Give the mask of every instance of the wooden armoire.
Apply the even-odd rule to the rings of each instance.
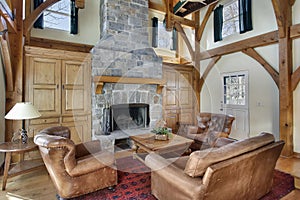
[[[29,136],[33,136],[39,131],[47,127],[54,126],[66,126],[70,128],[71,132],[71,139],[76,143],[78,143],[91,140],[91,55],[88,53],[75,52],[60,50],[51,50],[53,49],[26,46],[25,49],[26,74],[25,83],[25,101],[32,102],[42,115],[40,118],[29,120],[28,119],[26,124]]]
[[[199,76],[198,71],[191,65],[184,65],[164,63],[163,66],[163,76],[166,81],[166,86],[163,91],[163,99],[164,119],[166,122],[168,127],[172,128],[173,133],[177,133],[181,125],[194,124],[195,113],[197,113],[197,97],[196,97],[199,93],[196,92],[194,85],[195,81]]]

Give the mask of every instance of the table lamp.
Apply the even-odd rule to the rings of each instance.
[[[5,119],[18,120],[22,120],[21,140],[23,144],[28,142],[27,141],[28,135],[27,137],[27,132],[25,129],[25,121],[23,120],[29,119],[37,118],[41,116],[41,115],[31,102],[22,102],[20,103],[16,103],[14,107],[6,114]]]

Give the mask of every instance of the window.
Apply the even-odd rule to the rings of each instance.
[[[224,96],[224,104],[231,105],[238,105],[245,106],[247,103],[246,99],[247,91],[248,78],[246,73],[234,73],[232,74],[227,74],[223,76]]]
[[[67,31],[70,31],[70,17],[71,17],[70,13],[71,8],[70,7],[70,0],[61,0],[45,10],[44,15],[44,27],[50,28]]]
[[[164,26],[163,22],[159,21],[158,24],[158,48],[164,48],[172,50],[176,48],[173,47],[173,32],[171,31],[166,31],[165,27]]]
[[[177,42],[177,33],[175,29],[172,30],[174,31],[166,31],[164,24],[161,20],[160,22],[157,17],[153,17],[152,20],[152,46],[156,48],[162,48],[172,50],[176,50]]]
[[[230,35],[241,32],[240,31],[239,28],[239,5],[237,0],[235,0],[231,2],[225,5],[224,4],[223,13],[223,22],[222,33],[222,37],[224,38]]]

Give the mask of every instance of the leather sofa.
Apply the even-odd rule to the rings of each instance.
[[[202,112],[196,116],[197,118],[197,125],[195,126],[189,125],[191,126],[187,126],[185,131],[183,132],[183,136],[194,140],[194,142],[190,147],[193,151],[196,150],[204,149],[209,148],[214,146],[217,138],[222,137],[228,137],[231,131],[232,126],[233,122],[235,119],[235,117],[231,115],[220,114],[216,113],[212,113]]]
[[[260,135],[250,138],[233,142],[219,148],[213,148],[196,151],[187,156],[176,158],[166,159],[156,154],[152,153],[147,156],[145,160],[147,166],[151,168],[151,190],[153,195],[160,200],[188,200],[216,200],[238,200],[242,199],[253,200],[259,199],[270,191],[272,184],[275,165],[278,158],[284,145],[284,141],[275,141],[274,136],[269,133],[261,133]]]
[[[66,127],[61,126],[59,127],[51,127],[43,130],[34,137],[34,141],[38,146],[43,160],[60,198],[72,198],[104,188],[117,185],[117,172],[115,164],[115,160],[113,152],[101,149],[100,141],[93,141],[75,145],[73,141],[69,139],[70,137],[70,130]]]

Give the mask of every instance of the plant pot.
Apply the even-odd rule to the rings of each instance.
[[[168,135],[166,134],[155,134],[155,139],[158,140],[168,140]]]

